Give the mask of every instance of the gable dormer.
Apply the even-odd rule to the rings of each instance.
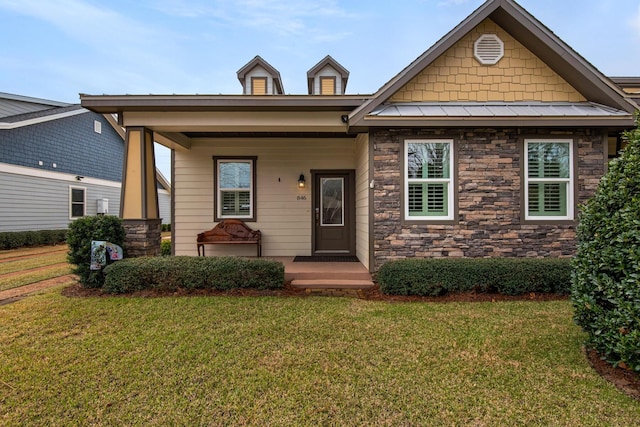
[[[280,75],[278,71],[258,55],[257,55],[237,72],[237,76],[243,87],[243,94],[248,95],[282,95],[284,92]]]
[[[347,83],[349,72],[329,55],[328,55],[307,72],[308,84],[308,93],[311,95],[344,95]]]

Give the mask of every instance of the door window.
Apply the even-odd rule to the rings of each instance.
[[[321,198],[320,202],[321,220],[321,226],[344,226],[344,211],[343,207],[344,193],[344,178],[321,178]]]

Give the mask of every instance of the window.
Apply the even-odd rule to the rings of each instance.
[[[216,192],[215,203],[216,221],[232,218],[255,220],[255,168],[256,158],[228,158],[214,157],[215,169],[215,174]]]
[[[566,220],[573,220],[573,145],[571,140],[525,140],[525,150],[527,154],[527,159],[525,165],[525,219]]]
[[[454,196],[452,175],[453,167],[453,158],[452,154],[453,140],[406,140],[405,145],[405,163],[406,167],[405,186],[405,219],[414,220],[453,220],[453,200]]]
[[[255,77],[251,78],[251,94],[254,95],[266,95],[267,93],[267,78],[265,77]]]
[[[336,78],[334,77],[320,77],[320,94],[323,95],[332,95],[336,94]]]
[[[73,219],[85,216],[86,214],[86,189],[82,187],[69,187],[69,215],[70,219]]]

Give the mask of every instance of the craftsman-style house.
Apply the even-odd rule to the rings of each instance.
[[[635,98],[615,82],[632,88],[637,79],[609,79],[513,0],[489,0],[371,96],[345,95],[349,72],[328,55],[307,72],[309,94],[285,95],[279,72],[258,55],[238,71],[243,95],[81,95],[82,106],[99,113],[116,113],[127,134],[123,217],[132,230],[147,232],[150,242],[157,242],[157,209],[154,196],[152,144],[154,140],[172,149],[173,219],[174,252],[178,255],[196,255],[196,235],[226,218],[240,219],[262,233],[263,256],[354,255],[372,272],[388,259],[411,257],[527,257],[570,256],[575,248],[575,231],[579,204],[591,196],[605,170],[610,151],[616,149],[620,132],[634,126]],[[252,254],[253,248],[219,246],[212,253]]]

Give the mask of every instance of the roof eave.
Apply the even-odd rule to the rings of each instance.
[[[362,103],[366,96],[356,95],[343,95],[316,97],[305,95],[264,95],[260,96],[244,95],[94,95],[80,94],[81,105],[89,110],[104,114],[131,111],[206,111],[265,110],[318,110],[325,111],[330,110],[350,112]]]
[[[357,122],[349,122],[349,130],[384,127],[439,128],[453,127],[462,128],[485,128],[508,127],[589,127],[628,128],[634,126],[634,116],[601,117],[571,117],[567,116],[559,117],[472,117],[432,117],[428,118],[422,117],[378,117],[368,116]]]

